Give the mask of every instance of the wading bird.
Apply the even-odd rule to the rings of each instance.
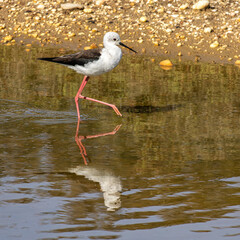
[[[78,120],[80,120],[80,114],[79,110],[78,99],[84,99],[100,103],[109,106],[113,108],[117,115],[122,116],[122,115],[116,106],[108,103],[91,98],[83,96],[82,92],[90,76],[100,75],[110,71],[118,65],[122,57],[122,52],[118,45],[122,46],[136,53],[136,51],[127,46],[120,41],[120,37],[117,33],[113,32],[109,32],[104,35],[103,42],[104,48],[100,49],[94,49],[84,50],[77,53],[62,56],[58,57],[46,58],[38,58],[41,60],[53,62],[65,65],[74,70],[78,73],[85,75],[75,98],[76,108],[77,108]]]

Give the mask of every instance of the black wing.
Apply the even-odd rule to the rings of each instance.
[[[38,60],[41,60],[53,62],[61,64],[75,66],[73,65],[78,65],[83,66],[88,63],[91,62],[98,60],[101,55],[101,49],[90,49],[88,50],[80,51],[80,52],[72,54],[62,56],[58,57],[46,58],[38,58]]]

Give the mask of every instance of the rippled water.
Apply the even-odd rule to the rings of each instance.
[[[108,107],[86,101],[79,102],[82,121],[78,127],[74,98],[83,77],[63,66],[36,61],[37,57],[57,55],[57,50],[43,49],[33,49],[29,53],[18,47],[0,47],[0,53],[0,228],[1,239],[180,239],[239,239],[240,233],[240,164],[240,69],[235,66],[174,61],[175,65],[171,70],[162,70],[158,64],[160,57],[153,64],[148,57],[136,56],[125,56],[119,66],[108,74],[91,78],[84,90],[84,95],[118,105],[123,117],[119,117]]]

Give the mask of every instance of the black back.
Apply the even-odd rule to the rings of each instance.
[[[88,63],[91,62],[95,61],[99,59],[101,55],[101,49],[90,49],[88,50],[80,51],[80,52],[72,54],[62,56],[58,57],[46,58],[37,58],[40,60],[48,61],[66,65],[70,65],[73,66],[78,65],[83,66]]]

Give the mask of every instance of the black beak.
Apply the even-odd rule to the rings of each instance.
[[[118,44],[120,45],[136,53],[138,53],[136,51],[127,46],[121,42]]]

